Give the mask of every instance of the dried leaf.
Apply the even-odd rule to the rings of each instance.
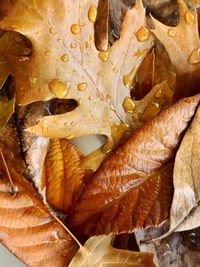
[[[34,189],[30,184],[13,166],[17,165],[16,159],[10,156],[9,150],[1,144],[1,148],[4,152],[7,164],[14,184],[17,188],[17,192],[13,194],[8,178],[5,172],[2,160],[0,162],[0,201],[1,205],[0,210],[0,238],[2,243],[15,255],[29,266],[53,266],[58,266],[63,267],[70,262],[71,259],[76,252],[77,246],[70,236],[56,221],[37,195]]]
[[[200,47],[200,43],[198,29],[198,21],[197,12],[194,10],[189,10],[183,0],[178,0],[179,5],[180,19],[178,26],[172,27],[167,26],[152,18],[155,28],[153,32],[156,36],[162,43],[165,47],[174,66],[176,70],[177,76],[177,85],[175,98],[178,98],[194,94],[199,86],[200,62],[200,55],[199,51]]]
[[[200,169],[199,165],[200,159],[200,153],[199,149],[200,143],[200,108],[198,108],[196,114],[190,127],[187,131],[184,137],[176,156],[174,168],[174,186],[175,190],[171,209],[170,216],[170,230],[183,231],[192,229],[200,226],[199,218],[200,212],[199,201],[200,203]]]
[[[113,266],[126,267],[130,266],[147,267],[145,266],[151,267],[155,267],[153,260],[153,255],[150,253],[133,252],[133,251],[117,249],[112,247],[111,243],[113,238],[110,236],[99,236],[97,237],[91,237],[82,248],[81,247],[68,267],[89,267],[94,265],[99,267],[102,266],[109,267]]]
[[[17,103],[24,104],[39,100],[45,100],[56,97],[74,99],[79,103],[78,107],[71,112],[61,115],[45,117],[34,127],[29,129],[31,132],[53,138],[62,137],[67,138],[91,134],[102,134],[108,136],[112,141],[112,135],[111,130],[114,124],[131,124],[130,117],[126,113],[122,105],[125,97],[130,96],[130,88],[136,72],[142,61],[152,46],[153,37],[145,27],[145,10],[140,0],[138,0],[134,8],[128,11],[124,20],[120,39],[106,52],[99,52],[95,47],[93,38],[94,30],[95,11],[97,6],[97,0],[93,1],[88,0],[80,1],[69,1],[63,0],[59,2],[39,1],[17,1],[10,8],[7,16],[0,24],[1,28],[6,28],[13,29],[23,34],[29,38],[33,46],[33,53],[31,57],[25,61],[21,62],[13,59],[13,72],[16,83],[16,93]],[[139,48],[144,53],[139,57],[135,55]],[[56,12],[58,16],[51,16]]]
[[[130,232],[139,227],[143,227],[149,225],[157,225],[169,217],[169,212],[172,194],[172,174],[173,164],[170,164],[179,145],[182,136],[195,112],[199,102],[200,95],[181,100],[170,108],[165,110],[159,115],[134,132],[127,141],[116,150],[101,166],[88,184],[75,208],[70,220],[70,225],[80,232],[87,234],[97,234]]]
[[[49,205],[55,209],[67,213],[72,204],[76,203],[78,197],[83,186],[84,169],[80,169],[80,160],[83,158],[83,154],[68,141],[65,139],[50,139],[49,149],[46,156],[44,168],[46,180],[46,198]]]

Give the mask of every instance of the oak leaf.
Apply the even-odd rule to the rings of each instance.
[[[18,161],[12,157],[13,153],[8,150],[2,143],[1,148],[5,157],[12,179],[16,189],[15,193],[12,192],[12,188],[9,182],[2,159],[0,163],[0,235],[1,243],[7,247],[12,253],[29,266],[39,267],[40,266],[58,266],[62,267],[68,264],[77,250],[77,246],[71,237],[53,217],[49,211],[38,197],[35,190],[22,174],[14,168],[15,164],[18,165]]]
[[[172,177],[174,155],[180,143],[183,133],[187,128],[195,112],[200,100],[200,94],[193,97],[183,99],[161,113],[152,120],[143,125],[140,129],[134,131],[127,141],[111,154],[111,156],[104,162],[91,179],[80,198],[71,216],[69,223],[77,231],[87,234],[100,234],[130,232],[137,228],[144,227],[148,225],[157,225],[169,217],[169,212],[173,190]]]
[[[78,107],[71,112],[61,115],[45,117],[34,127],[28,130],[34,133],[52,138],[69,138],[91,134],[102,134],[107,136],[112,140],[111,128],[116,124],[124,123],[130,125],[132,121],[131,116],[127,116],[122,104],[125,98],[130,96],[130,87],[139,66],[153,44],[153,37],[145,26],[145,10],[140,0],[137,1],[135,7],[127,11],[122,27],[121,36],[107,52],[100,52],[96,49],[93,38],[94,30],[94,23],[96,15],[97,0],[71,1],[42,1],[25,1],[19,0],[10,5],[7,15],[0,23],[0,27],[17,31],[26,36],[31,42],[33,46],[33,52],[30,58],[21,62],[16,58],[11,60],[13,68],[12,72],[16,82],[16,98],[18,104],[27,104],[34,101],[45,100],[57,97],[62,98],[75,99],[78,103]],[[140,57],[135,53],[141,50]]]
[[[175,27],[166,26],[152,17],[153,22],[155,27],[152,31],[165,47],[174,66],[177,74],[177,86],[176,91],[175,98],[178,98],[188,96],[198,92],[197,88],[199,85],[200,63],[200,43],[198,29],[198,18],[196,10],[192,10],[188,9],[188,8],[183,0],[178,0],[180,17],[179,24]]]
[[[71,205],[75,203],[80,193],[84,183],[84,169],[80,169],[80,162],[84,155],[74,146],[70,142],[65,139],[51,139],[43,168],[45,178],[46,192],[46,198],[49,205],[56,210],[59,210],[66,214],[71,206]]]
[[[200,174],[200,169],[199,165],[200,157],[200,153],[199,149],[200,143],[200,109],[199,107],[190,127],[187,131],[182,141],[179,149],[176,155],[175,163],[174,168],[174,189],[175,189],[171,208],[170,217],[170,231],[176,230],[177,231],[184,231],[192,229],[200,226],[199,218],[200,210],[199,204],[200,200],[200,184],[199,180]]]
[[[147,267],[145,266],[151,267],[155,267],[153,260],[153,254],[147,253],[136,252],[125,250],[113,248],[111,244],[112,240],[112,236],[99,236],[97,237],[92,237],[85,243],[84,247],[81,247],[73,259],[69,266],[70,267],[91,267],[95,265],[99,267],[102,266],[109,267],[113,266],[126,267],[130,266]]]

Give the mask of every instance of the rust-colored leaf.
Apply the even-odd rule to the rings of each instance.
[[[1,143],[1,148],[5,157],[14,185],[17,187],[17,192],[13,194],[11,186],[4,168],[3,161],[0,159],[0,237],[1,243],[5,245],[9,250],[25,263],[29,266],[34,267],[44,266],[52,267],[50,266],[62,267],[66,266],[70,261],[77,250],[77,246],[70,236],[54,218],[42,202],[38,197],[35,190],[27,180],[23,177],[21,173],[14,168],[15,165],[18,166],[18,161],[14,158],[12,153]]]
[[[46,197],[48,204],[54,208],[54,209],[62,211],[66,213],[73,203],[75,203],[79,194],[79,192],[83,184],[84,169],[80,168],[80,161],[83,157],[82,153],[66,139],[50,139],[49,149],[45,161],[44,169],[46,182]]]
[[[183,99],[161,113],[142,127],[134,132],[127,141],[116,150],[101,166],[87,186],[75,208],[70,220],[70,225],[78,231],[87,234],[100,234],[113,232],[115,233],[130,232],[139,227],[144,227],[148,225],[157,225],[169,217],[170,204],[173,192],[172,185],[172,173],[174,156],[183,135],[195,112],[200,100],[200,94],[193,97]]]

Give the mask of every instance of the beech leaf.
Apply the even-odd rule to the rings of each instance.
[[[200,143],[200,109],[199,107],[190,127],[187,131],[184,137],[176,156],[174,168],[174,186],[175,190],[170,214],[170,230],[183,231],[189,230],[200,226],[199,218],[200,212],[199,201],[200,203],[200,168],[199,164],[200,160],[200,153],[199,149]]]
[[[16,58],[11,59],[13,67],[12,71],[16,82],[16,99],[18,104],[27,104],[35,101],[46,100],[57,97],[62,98],[75,99],[79,106],[71,112],[60,115],[45,117],[34,127],[28,129],[33,133],[52,138],[69,138],[91,134],[98,134],[107,135],[112,141],[112,127],[116,124],[131,125],[132,119],[125,111],[123,105],[124,99],[130,96],[130,91],[136,72],[144,58],[153,45],[153,36],[146,27],[145,11],[141,0],[137,0],[134,8],[127,11],[122,27],[121,36],[107,52],[99,52],[96,48],[94,42],[94,23],[96,16],[97,0],[69,1],[64,0],[60,1],[40,1],[20,0],[11,5],[7,15],[0,23],[0,27],[17,31],[26,36],[31,42],[33,46],[33,53],[30,58],[21,62]],[[54,12],[58,15],[53,16]]]
[[[94,264],[98,267],[102,266],[109,267],[115,266],[124,267],[133,266],[144,267],[148,266],[149,267],[155,267],[153,260],[153,254],[149,253],[136,252],[124,250],[113,248],[111,244],[112,240],[112,236],[99,236],[97,237],[92,237],[85,243],[84,247],[80,248],[70,264],[69,267],[90,267],[94,266]]]
[[[177,89],[176,93],[175,98],[186,96],[188,96],[195,92],[197,86],[199,86],[200,62],[200,43],[198,29],[198,18],[196,10],[189,10],[183,0],[178,0],[179,6],[180,20],[178,26],[174,27],[167,26],[158,21],[152,17],[153,22],[155,26],[153,32],[156,36],[162,43],[166,49],[173,64],[176,70],[177,76]]]
[[[74,146],[70,142],[65,139],[51,139],[43,168],[45,177],[46,191],[46,198],[49,205],[55,209],[67,213],[72,204],[74,204],[84,183],[83,179],[84,175],[84,169],[80,169],[80,162],[84,155]]]
[[[14,165],[19,166],[17,159],[12,157],[13,153],[6,148],[2,143],[1,148],[5,157],[13,182],[16,188],[16,192],[12,193],[12,188],[9,182],[2,160],[0,160],[0,239],[2,244],[4,245],[21,260],[29,266],[39,267],[40,266],[52,266],[62,267],[67,265],[77,250],[76,244],[71,237],[58,222],[54,219],[49,211],[38,197],[35,190],[22,174],[14,168]]]
[[[173,190],[172,179],[173,163],[174,155],[180,143],[183,133],[187,128],[195,112],[200,100],[200,94],[193,97],[183,99],[161,113],[153,119],[134,132],[125,143],[112,153],[96,172],[87,185],[70,218],[69,224],[78,231],[88,235],[95,234],[101,234],[131,232],[136,228],[144,227],[148,225],[157,225],[169,217],[169,212]]]

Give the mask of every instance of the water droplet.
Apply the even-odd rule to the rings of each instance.
[[[193,64],[197,64],[200,63],[200,48],[196,48],[198,49],[194,49],[189,57],[189,63],[195,65]]]
[[[170,37],[175,37],[176,33],[177,32],[173,29],[169,29],[168,34]]]
[[[156,98],[160,98],[162,95],[162,91],[163,90],[159,89],[155,92],[154,97]]]
[[[93,42],[94,42],[94,35],[92,33],[89,37],[90,41]]]
[[[117,66],[115,65],[112,69],[114,73],[118,73],[119,70]]]
[[[74,24],[70,27],[72,28],[70,29],[73,34],[75,34],[75,35],[80,33],[81,29],[79,25],[78,24]]]
[[[128,113],[132,113],[135,109],[136,106],[134,102],[130,97],[126,97],[124,100],[123,105],[124,110]]]
[[[143,113],[139,115],[140,122],[141,121],[148,121],[154,117],[160,112],[161,108],[159,104],[155,102],[153,102],[148,106],[147,106]]]
[[[68,90],[70,86],[68,82],[67,84],[57,79],[52,80],[49,84],[49,89],[56,97],[61,98],[66,98],[68,91]]]
[[[132,88],[136,72],[136,67],[134,66],[130,73],[126,75],[124,75],[123,80],[124,85],[130,89]]]
[[[70,46],[72,49],[76,48],[76,43],[72,42],[70,45]]]
[[[79,91],[83,91],[86,90],[87,86],[87,84],[85,83],[79,83],[77,86],[77,87]]]
[[[29,82],[35,84],[37,80],[37,78],[33,76],[29,76],[28,78]]]
[[[61,57],[61,60],[64,62],[68,62],[69,60],[68,56],[69,55],[65,54]]]
[[[142,42],[146,41],[149,37],[149,30],[144,26],[142,26],[135,34],[138,41]]]
[[[53,27],[51,27],[50,26],[49,31],[51,34],[56,34],[56,32]]]
[[[108,58],[109,53],[104,51],[100,51],[98,54],[99,59],[100,59],[105,62],[109,59]]]
[[[193,25],[194,23],[195,18],[194,14],[190,11],[187,11],[185,14],[185,19],[187,24],[189,25]]]
[[[85,41],[85,45],[86,49],[90,50],[89,49],[91,48],[91,44],[87,41]]]
[[[140,58],[144,56],[144,54],[145,56],[148,51],[148,49],[140,50],[139,48],[137,51],[133,56],[137,56],[135,57]]]
[[[78,22],[79,27],[80,26],[84,26],[86,24],[79,19]]]
[[[97,8],[93,5],[91,5],[88,12],[88,18],[90,22],[94,23],[96,21],[97,13]]]

